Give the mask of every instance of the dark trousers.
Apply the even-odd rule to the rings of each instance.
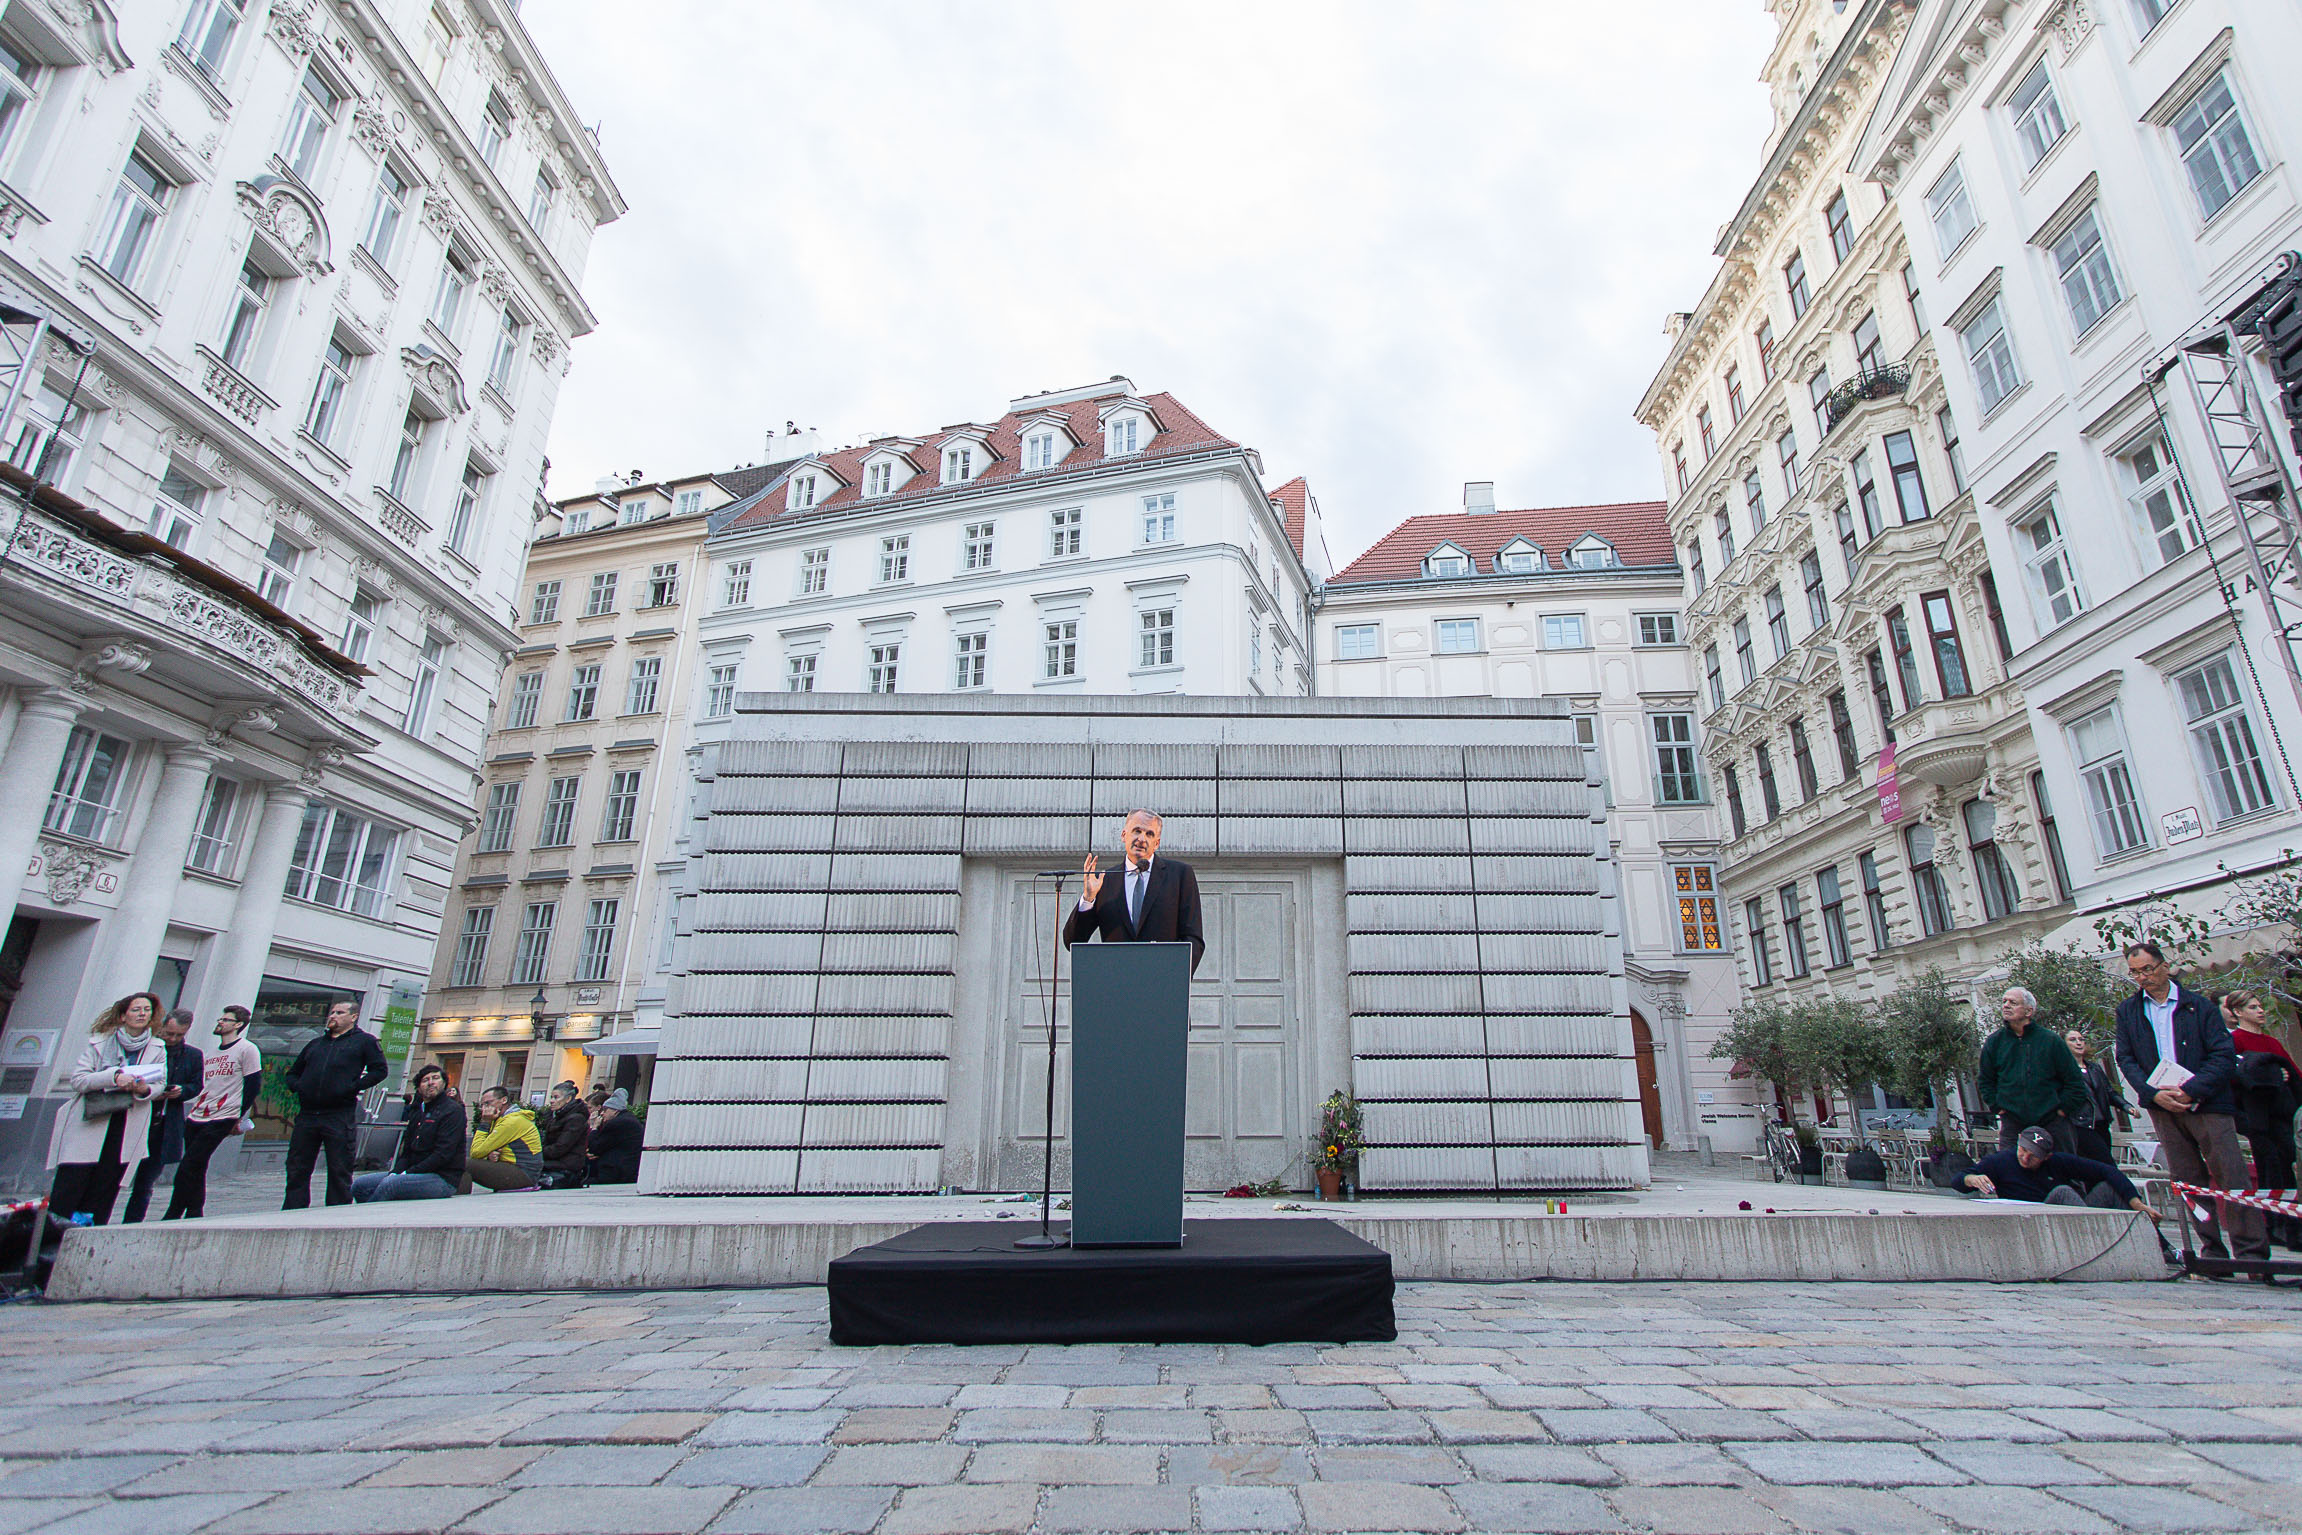
[[[162,1219],[199,1218],[204,1214],[207,1172],[213,1155],[233,1132],[239,1120],[235,1117],[220,1120],[188,1122],[185,1133],[186,1149],[172,1185],[172,1197]]]
[[[2153,1105],[2148,1110],[2161,1142],[2161,1152],[2174,1179],[2194,1186],[2241,1190],[2249,1189],[2248,1169],[2231,1116],[2196,1112],[2175,1113]],[[2218,1210],[2209,1202],[2202,1213],[2198,1203],[2186,1198],[2177,1201],[2188,1209],[2205,1254],[2258,1260],[2270,1257],[2263,1213],[2244,1206],[2231,1204]],[[2230,1251],[2224,1249],[2225,1229]]]
[[[2050,1190],[2044,1203],[2114,1210],[2125,1208],[2125,1203],[2108,1183],[2098,1183],[2082,1194],[2074,1185],[2059,1185]]]
[[[2022,1130],[2035,1124],[2046,1129],[2054,1139],[2056,1150],[2064,1154],[2075,1154],[2074,1126],[2067,1115],[2058,1111],[2046,1120],[2026,1122],[2002,1110],[2000,1114],[1998,1149],[2003,1150],[2013,1149]]]
[[[282,1209],[309,1208],[311,1177],[323,1148],[327,1163],[326,1203],[331,1206],[352,1203],[356,1110],[348,1105],[342,1108],[322,1111],[306,1110],[299,1114],[292,1130],[285,1165],[286,1193]]]
[[[2252,1153],[2259,1186],[2263,1189],[2293,1190],[2296,1185],[2296,1160],[2291,1136],[2272,1134],[2246,1137]],[[2271,1215],[2266,1217],[2272,1237],[2285,1243],[2289,1250],[2302,1251],[2302,1222],[2290,1217]]]
[[[482,1160],[469,1161],[458,1185],[457,1193],[469,1195],[475,1185],[494,1192],[518,1191],[537,1188],[536,1178],[516,1164]]]
[[[128,1113],[124,1110],[113,1113],[97,1161],[61,1164],[56,1170],[49,1198],[49,1211],[55,1218],[69,1222],[75,1214],[88,1213],[95,1225],[107,1225],[126,1169],[123,1158],[124,1131]],[[68,1098],[59,1112],[79,1112],[77,1100]]]
[[[2073,1125],[2073,1132],[2077,1156],[2114,1165],[2117,1161],[2116,1151],[2105,1128]]]
[[[129,1198],[123,1216],[123,1224],[141,1223],[146,1217],[152,1192],[165,1165],[158,1155],[148,1155],[137,1162],[130,1184]]]

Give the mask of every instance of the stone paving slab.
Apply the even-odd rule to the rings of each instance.
[[[1397,1343],[1347,1346],[832,1349],[819,1288],[0,1307],[0,1535],[388,1535],[706,1535],[1324,1531],[1590,1532],[1594,1535],[2119,1535],[2123,1532],[2302,1530],[2302,1301],[2251,1286],[2184,1284],[2023,1288],[1868,1285],[1402,1285]],[[709,1398],[644,1383],[720,1377]],[[212,1361],[246,1357],[266,1368],[218,1374]]]

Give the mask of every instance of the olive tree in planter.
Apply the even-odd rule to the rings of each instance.
[[[1877,1006],[1880,1032],[1886,1043],[1889,1067],[1885,1078],[1893,1091],[1910,1102],[1931,1101],[1936,1109],[1935,1141],[1938,1151],[1949,1145],[1943,1127],[1942,1085],[1977,1070],[1981,1031],[1973,1008],[1945,979],[1939,969],[1930,968],[1883,999]]]
[[[1775,998],[1759,998],[1746,1001],[1730,1014],[1728,1026],[1708,1052],[1712,1058],[1731,1061],[1786,1092],[1795,1092],[1812,1082],[1795,1068],[1788,1044],[1792,1008]],[[1793,1129],[1800,1149],[1798,1176],[1820,1182],[1821,1164],[1819,1145],[1809,1127],[1797,1126]]]
[[[1853,1117],[1853,1141],[1848,1160],[1848,1180],[1884,1187],[1884,1163],[1868,1144],[1859,1094],[1890,1073],[1885,1038],[1862,1006],[1849,998],[1818,997],[1791,1008],[1786,1041],[1793,1071],[1806,1080],[1829,1087],[1847,1100]]]

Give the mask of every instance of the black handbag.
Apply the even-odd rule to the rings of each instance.
[[[132,1106],[136,1100],[133,1094],[124,1090],[102,1090],[82,1095],[82,1116],[84,1120],[99,1120]]]

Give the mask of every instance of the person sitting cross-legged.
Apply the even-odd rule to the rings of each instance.
[[[360,1174],[353,1179],[354,1202],[454,1197],[457,1192],[466,1160],[466,1115],[462,1104],[448,1092],[444,1070],[434,1063],[420,1068],[414,1079],[415,1100],[410,1104],[392,1171]]]

